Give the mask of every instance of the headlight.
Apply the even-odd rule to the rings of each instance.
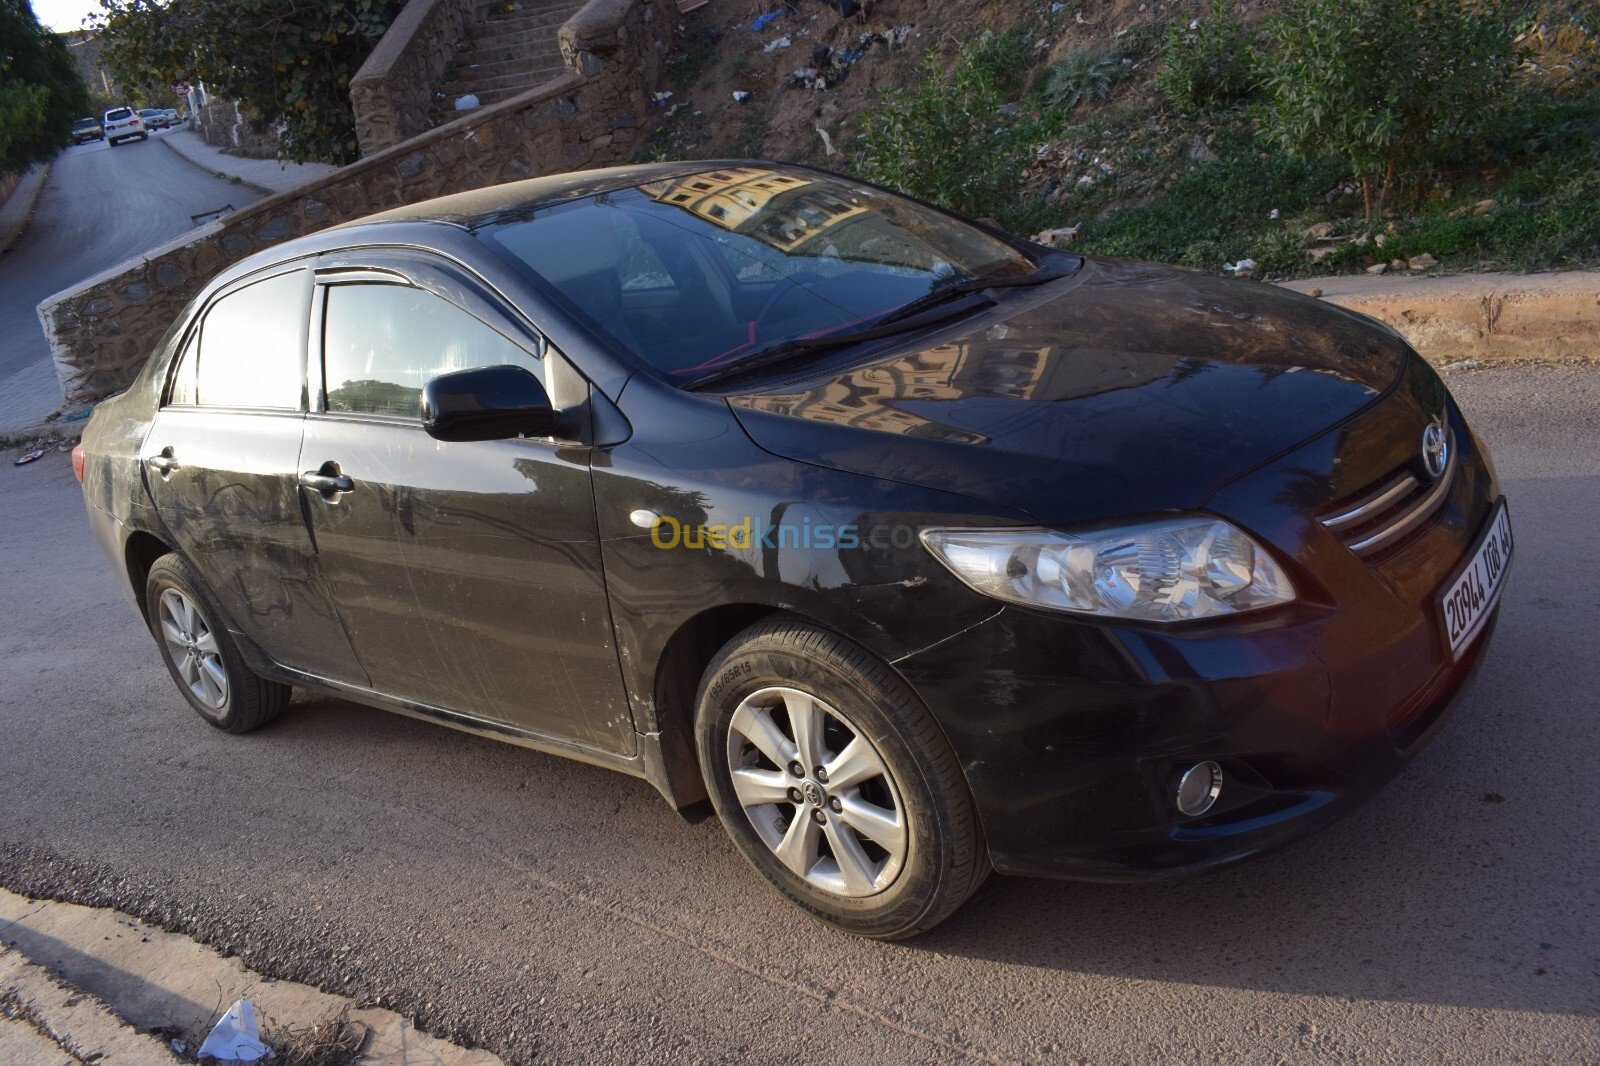
[[[1218,617],[1290,602],[1296,596],[1288,576],[1252,538],[1223,520],[1188,515],[1175,519],[1076,533],[1030,528],[995,530],[932,529],[921,532],[923,543],[956,575],[977,591],[1004,601],[1082,614],[1150,621],[1180,621]]]

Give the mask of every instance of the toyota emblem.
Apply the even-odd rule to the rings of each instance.
[[[1437,479],[1443,475],[1449,463],[1449,442],[1443,424],[1437,419],[1428,424],[1423,433],[1421,451],[1425,468],[1431,478]]]

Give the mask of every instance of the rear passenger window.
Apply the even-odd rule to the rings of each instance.
[[[239,289],[214,302],[201,325],[197,382],[197,402],[203,406],[235,406],[282,409],[299,409],[303,389],[305,321],[309,293],[306,272],[298,269]]]
[[[326,289],[323,351],[328,411],[420,417],[421,387],[435,376],[459,370],[498,365],[521,365],[543,381],[545,375],[538,359],[478,319],[445,300],[423,290],[395,284],[355,283],[331,285]]]

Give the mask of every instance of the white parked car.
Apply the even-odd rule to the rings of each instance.
[[[122,141],[133,139],[148,140],[148,134],[146,126],[139,113],[128,107],[118,107],[105,112],[102,124],[106,141],[113,147]]]

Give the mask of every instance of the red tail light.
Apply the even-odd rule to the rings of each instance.
[[[71,458],[73,470],[80,483],[84,480],[85,461],[82,443],[78,443],[71,451]]]

